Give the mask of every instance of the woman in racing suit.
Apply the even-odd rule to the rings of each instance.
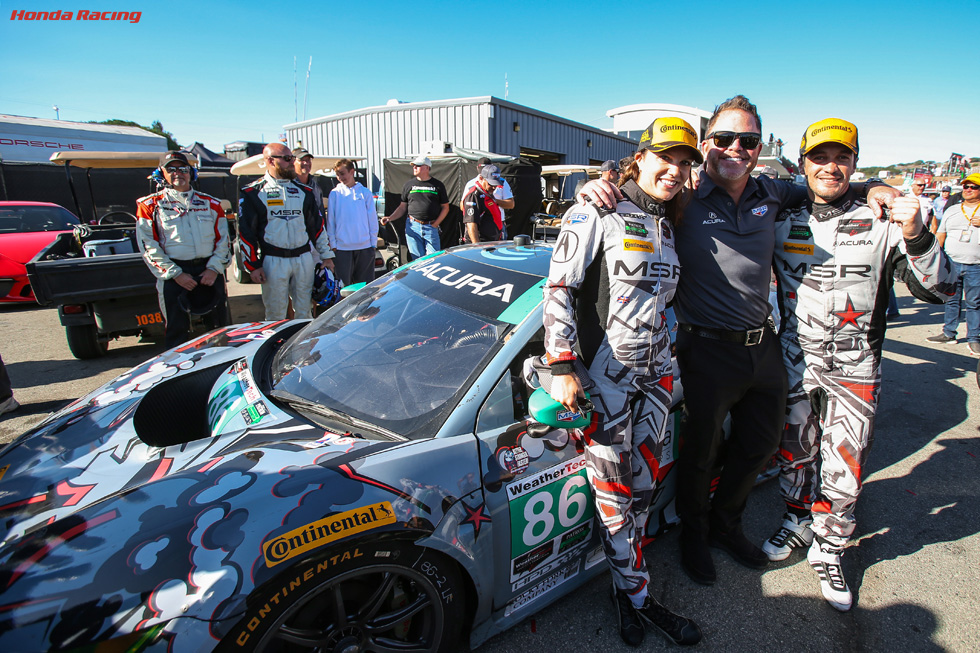
[[[551,396],[569,410],[578,410],[577,400],[585,395],[574,368],[576,342],[594,385],[591,395],[598,418],[584,434],[588,478],[594,493],[602,540],[614,583],[614,601],[619,612],[621,635],[626,643],[637,647],[644,637],[643,621],[652,623],[678,644],[694,644],[702,637],[696,623],[667,611],[648,593],[649,577],[641,551],[642,527],[636,522],[650,504],[672,395],[670,339],[665,320],[665,308],[673,296],[680,270],[672,234],[686,199],[682,191],[694,163],[702,163],[695,131],[683,119],[657,118],[644,133],[639,148],[619,182],[625,198],[613,211],[601,211],[593,205],[573,207],[564,215],[544,291],[545,346],[553,377]]]

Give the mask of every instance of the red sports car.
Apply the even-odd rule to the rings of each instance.
[[[0,302],[35,302],[35,296],[29,284],[25,266],[38,252],[54,240],[60,232],[71,231],[80,221],[75,215],[59,205],[45,202],[26,202],[0,201]]]

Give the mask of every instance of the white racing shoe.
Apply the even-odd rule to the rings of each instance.
[[[818,540],[814,540],[808,552],[807,559],[819,576],[821,589],[824,599],[834,608],[843,612],[849,611],[852,605],[852,594],[845,581],[841,565],[841,556],[842,550],[827,543],[822,543]]]
[[[783,522],[777,530],[762,546],[763,551],[771,561],[780,561],[788,558],[793,549],[809,546],[813,540],[814,535],[810,527],[813,520],[809,517],[802,518],[790,513],[785,513]]]

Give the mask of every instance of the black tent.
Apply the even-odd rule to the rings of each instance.
[[[510,236],[531,233],[530,218],[533,213],[540,211],[542,200],[540,180],[540,165],[529,160],[459,148],[455,148],[452,155],[431,155],[431,175],[445,184],[450,203],[450,214],[440,227],[442,244],[446,248],[460,242],[462,216],[458,206],[466,183],[478,175],[476,160],[487,155],[501,170],[502,176],[508,181],[514,194],[515,207],[506,212],[507,231]],[[390,215],[400,203],[400,190],[412,176],[411,162],[414,157],[384,159],[385,212]],[[404,244],[404,220],[400,220],[395,224],[400,240]]]
[[[213,168],[224,169],[230,169],[236,162],[210,150],[197,141],[188,147],[182,148],[182,151],[192,154],[197,157],[201,169]]]

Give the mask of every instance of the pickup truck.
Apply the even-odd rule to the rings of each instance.
[[[139,252],[136,240],[135,225],[93,225],[62,234],[26,264],[27,274],[39,304],[43,306],[57,306],[70,351],[78,359],[96,358],[106,353],[110,339],[133,335],[162,340],[164,333],[164,325],[157,298],[156,281]]]

